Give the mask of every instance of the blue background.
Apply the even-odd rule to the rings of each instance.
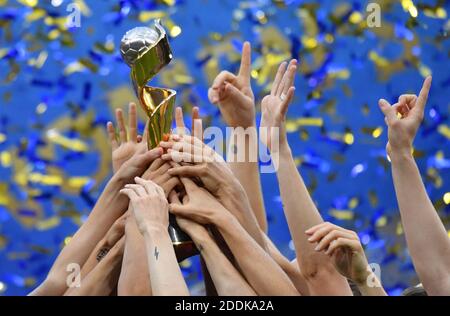
[[[0,1],[0,295],[25,295],[42,282],[68,236],[72,235],[88,214],[109,176],[110,153],[103,140],[105,123],[112,118],[113,108],[126,105],[132,96],[128,67],[121,60],[118,49],[122,35],[134,26],[151,24],[140,13],[149,12],[158,13],[169,31],[177,24],[183,32],[169,39],[176,59],[159,77],[159,84],[178,90],[178,102],[188,113],[193,105],[199,106],[207,124],[224,126],[217,108],[207,101],[207,87],[219,68],[237,72],[243,40],[251,41],[254,75],[253,85],[259,113],[259,102],[272,79],[278,63],[263,59],[268,52],[283,59],[298,58],[301,65],[297,78],[295,99],[288,112],[289,140],[301,172],[324,219],[358,232],[365,246],[369,261],[380,265],[383,283],[390,294],[398,296],[405,287],[418,284],[399,223],[398,211],[388,162],[385,155],[386,129],[376,101],[382,97],[393,102],[403,93],[418,93],[425,75],[433,74],[433,84],[426,110],[425,120],[415,142],[415,154],[429,194],[446,226],[450,228],[449,207],[442,198],[449,189],[449,84],[449,1],[413,1],[419,13],[415,19],[407,9],[408,1],[381,1],[381,28],[368,28],[365,23],[367,1],[218,1],[84,1],[90,10],[81,16],[81,26],[68,29],[51,24],[52,19],[67,16],[67,1],[56,7],[48,1],[38,1],[34,9],[20,1]],[[288,258],[295,257],[279,196],[275,174],[263,174],[262,179],[270,236]],[[193,291],[201,279],[198,258],[183,263],[183,270]],[[323,126],[299,126],[295,120],[307,117],[323,118]],[[66,144],[56,143],[46,136],[49,129],[56,129],[69,140]],[[87,66],[72,74],[63,71],[81,60]],[[34,66],[33,62],[44,50],[49,54],[41,67]],[[75,176],[84,178],[81,186],[69,186],[67,181]],[[85,151],[75,148],[72,140],[79,140],[88,146]],[[55,175],[63,182],[54,184],[41,175]],[[182,69],[188,81],[172,75]],[[431,16],[439,8],[446,13],[444,17]],[[374,137],[371,130],[383,127],[381,135]],[[30,16],[43,12],[41,17],[30,22]],[[304,17],[305,12],[314,13],[310,21]],[[100,49],[107,42],[112,51]],[[393,66],[396,61],[403,66],[399,69]],[[274,35],[267,30],[276,30],[279,35]]]

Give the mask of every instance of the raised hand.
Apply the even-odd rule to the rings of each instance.
[[[130,204],[141,234],[145,233],[147,229],[153,228],[167,230],[169,224],[168,205],[163,189],[153,182],[149,180],[145,180],[141,178],[137,177],[135,178],[136,184],[128,184],[119,192],[126,195],[130,198]]]
[[[192,110],[192,122],[191,126],[192,130],[192,135],[200,139],[202,139],[202,120],[200,117],[199,112],[199,108],[197,107],[193,107]],[[176,127],[175,134],[181,136],[185,135],[186,133],[186,127],[185,125],[183,111],[181,107],[177,107],[175,110],[175,119]]]
[[[385,117],[385,121],[388,127],[388,141],[386,149],[389,156],[399,154],[411,155],[413,142],[418,129],[424,117],[424,109],[427,102],[429,92],[431,85],[432,78],[429,75],[424,81],[423,86],[418,96],[405,94],[400,96],[397,103],[391,106],[386,100],[382,99],[379,100],[379,106]]]
[[[198,186],[190,178],[181,178],[181,181],[185,187],[187,199],[185,204],[181,204],[174,199],[169,206],[170,211],[172,214],[190,219],[200,224],[208,224],[213,223],[218,214],[225,212],[228,212],[214,196],[205,189]]]
[[[195,178],[200,180],[204,186],[213,196],[219,200],[222,205],[234,215],[247,231],[258,243],[264,247],[264,240],[260,230],[247,195],[239,180],[234,176],[228,165],[219,154],[196,137],[186,136],[171,140],[173,142],[161,142],[160,146],[167,149],[167,154],[162,155],[162,159],[170,161],[173,168],[168,170],[168,174],[172,176]]]
[[[276,134],[274,129],[278,129],[278,134],[280,138],[280,143],[286,140],[286,135],[284,124],[287,110],[295,92],[294,81],[297,68],[297,61],[294,59],[289,62],[288,68],[285,61],[279,67],[271,89],[271,93],[263,98],[261,105],[262,116],[260,126],[262,128],[260,131],[261,142],[270,150],[272,150],[272,141]]]
[[[362,246],[356,233],[328,222],[325,222],[308,229],[305,233],[310,236],[307,240],[311,243],[317,244],[315,250],[318,251],[323,252],[331,257],[336,269],[345,277],[359,284],[365,283],[370,272],[368,263]]]
[[[167,198],[170,192],[180,183],[179,179],[175,176],[169,175],[168,170],[172,168],[169,162],[165,161],[158,157],[149,167],[141,177],[145,180],[151,180],[163,189]]]
[[[161,142],[161,147],[166,148],[167,152],[161,158],[172,162],[172,168],[167,171],[171,176],[188,177],[196,177],[200,179],[208,190],[216,196],[223,196],[231,191],[230,185],[237,186],[239,183],[234,176],[229,167],[220,155],[211,148],[195,137],[184,135],[186,136],[174,138],[171,142]],[[181,166],[176,163],[181,163]]]
[[[208,96],[211,103],[218,105],[223,118],[227,125],[234,127],[242,127],[246,128],[255,125],[255,110],[254,97],[250,83],[251,59],[251,47],[249,42],[245,42],[243,46],[240,69],[237,76],[227,71],[222,71],[215,79],[212,85],[208,91]]]
[[[161,147],[157,147],[150,150],[145,150],[141,153],[137,153],[131,157],[131,158],[124,162],[116,173],[113,179],[117,179],[120,183],[126,184],[131,183],[136,176],[141,176],[147,169],[151,165],[154,160],[160,157],[163,153],[163,149]]]
[[[137,119],[136,106],[134,103],[130,103],[128,109],[128,132],[125,125],[125,121],[122,109],[117,109],[115,113],[119,132],[119,139],[117,139],[114,125],[111,121],[107,123],[107,130],[112,149],[112,158],[113,172],[115,173],[126,160],[130,159],[135,154],[144,152],[147,148],[146,136],[147,134],[147,128],[145,128],[144,135],[143,137],[137,134]]]
[[[177,223],[183,231],[187,233],[191,238],[200,238],[206,234],[209,234],[206,227],[192,220],[185,217],[177,216],[176,219]],[[186,195],[183,204],[180,200],[177,193],[175,191],[171,191],[169,198],[169,204],[183,205],[184,203],[188,203],[188,199]]]

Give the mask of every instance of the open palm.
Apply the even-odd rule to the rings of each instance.
[[[260,125],[260,137],[263,144],[270,150],[277,134],[277,128],[280,141],[285,141],[285,130],[284,125],[286,114],[289,104],[292,100],[295,90],[293,86],[296,70],[297,69],[296,60],[292,60],[287,68],[284,61],[279,67],[271,89],[271,93],[262,99],[261,106],[262,115]]]
[[[129,123],[128,134],[125,126],[125,122],[123,112],[120,108],[116,110],[116,118],[119,131],[119,138],[116,137],[115,127],[112,122],[108,122],[107,127],[109,138],[112,148],[112,158],[113,172],[115,173],[123,163],[130,159],[135,153],[144,153],[147,149],[146,139],[147,127],[145,130],[143,137],[137,135],[137,123],[136,106],[134,103],[130,103],[129,108]]]

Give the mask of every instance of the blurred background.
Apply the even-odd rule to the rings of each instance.
[[[381,265],[381,277],[389,294],[398,296],[404,288],[418,283],[405,243],[385,148],[387,131],[376,101],[382,97],[395,102],[401,93],[418,93],[425,75],[433,74],[433,83],[423,125],[416,139],[414,152],[429,194],[446,227],[450,230],[450,131],[449,120],[450,80],[449,1],[430,0],[372,1],[381,7],[380,27],[374,27],[367,7],[371,1],[253,0],[244,1],[222,0],[105,0],[101,1],[33,0],[0,0],[0,295],[25,295],[42,282],[59,252],[86,218],[111,174],[110,148],[106,140],[105,123],[113,118],[113,108],[124,107],[135,98],[129,78],[129,68],[121,59],[118,49],[121,38],[126,31],[136,26],[151,25],[153,19],[160,17],[169,34],[175,60],[151,83],[178,90],[177,102],[187,114],[194,105],[199,106],[206,125],[224,126],[217,108],[209,103],[207,97],[208,85],[220,70],[238,71],[242,43],[247,40],[252,43],[252,85],[256,96],[259,122],[259,102],[269,88],[278,64],[290,58],[298,58],[300,62],[295,100],[290,108],[287,125],[290,143],[300,170],[324,219],[358,232],[371,262]],[[295,257],[274,174],[263,174],[262,179],[270,236],[288,258]],[[200,291],[202,278],[198,257],[182,262],[182,268],[194,294]],[[142,131],[144,119],[142,110],[140,126]]]

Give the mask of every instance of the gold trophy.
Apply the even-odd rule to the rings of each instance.
[[[130,74],[134,89],[141,106],[149,118],[148,131],[148,149],[158,147],[160,140],[167,140],[170,133],[173,113],[173,109],[176,97],[176,91],[170,89],[148,86],[147,83],[165,66],[171,62],[173,56],[168,41],[166,33],[161,25],[159,20],[155,20],[153,27],[137,27],[130,30],[122,37],[120,51],[123,59],[131,68]],[[181,230],[177,224],[174,216],[170,214],[169,234],[173,243],[179,262],[195,254],[196,249],[194,244],[188,235]]]

